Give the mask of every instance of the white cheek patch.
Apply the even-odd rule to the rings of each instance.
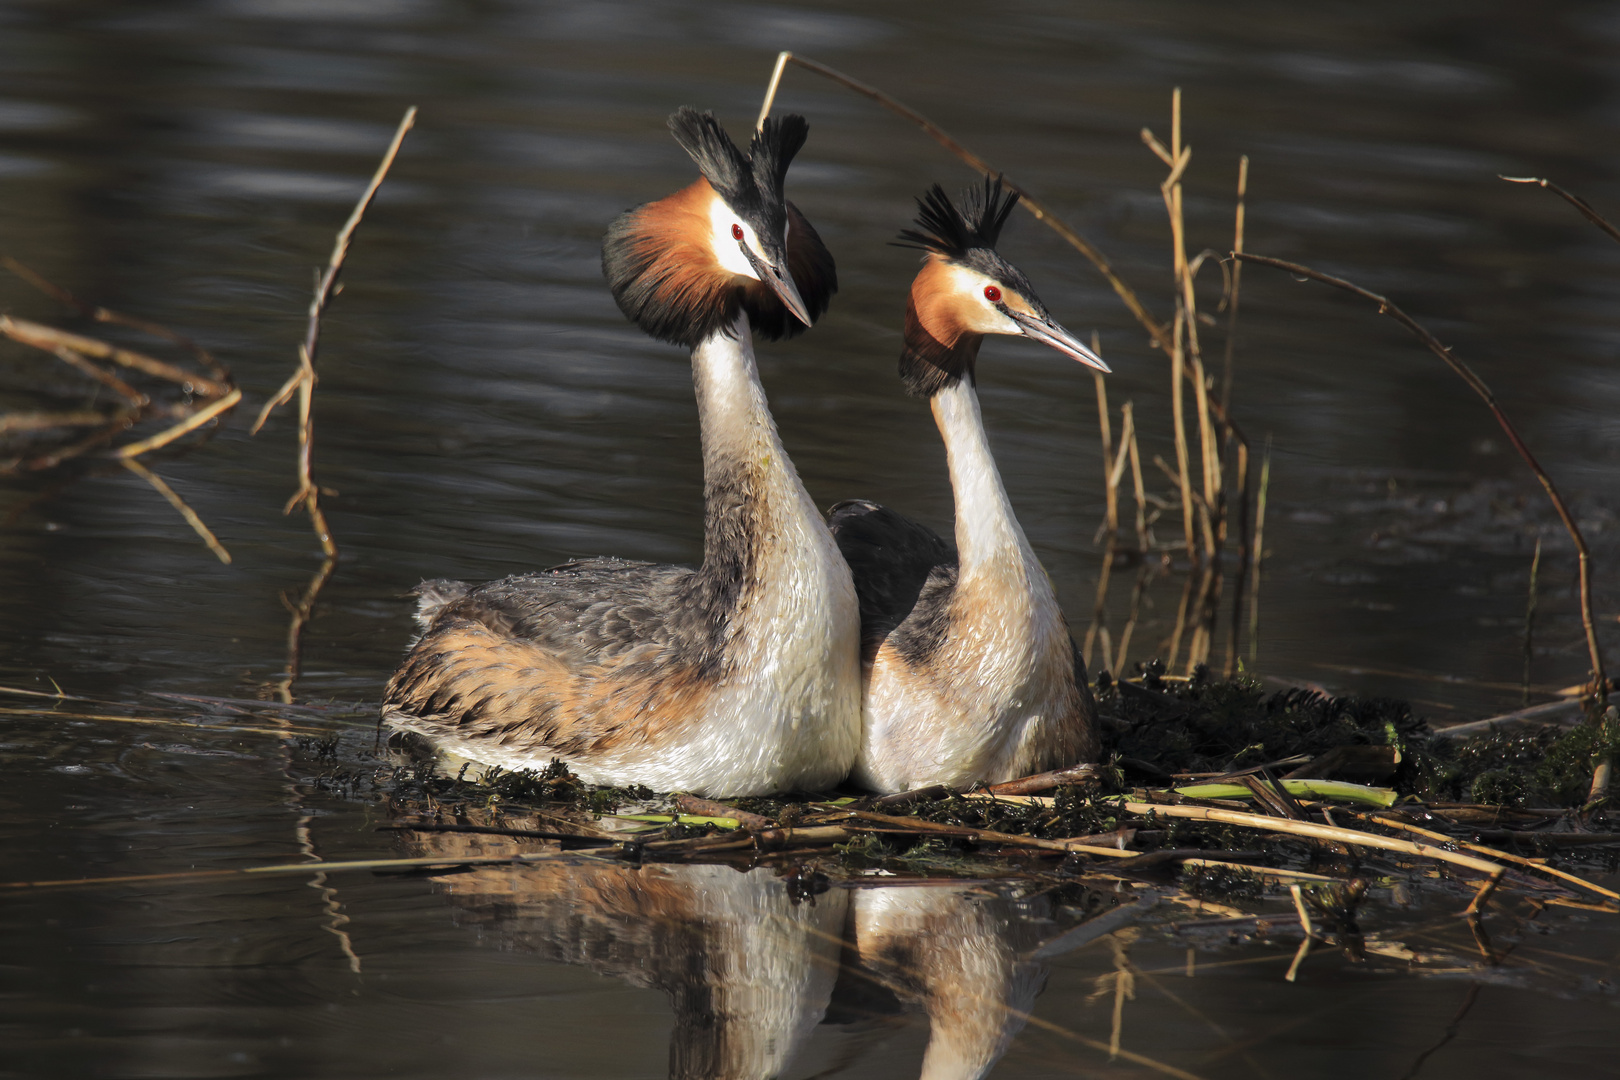
[[[710,205],[711,245],[717,261],[722,268],[734,274],[759,281],[759,276],[741,250],[732,232],[733,226],[740,226],[743,231],[743,243],[757,253],[760,249],[758,239],[750,225],[740,219],[726,204],[723,199],[715,198]]]
[[[948,265],[950,289],[956,304],[956,308],[963,325],[974,332],[989,334],[1017,335],[1023,333],[1019,325],[999,310],[984,294],[986,286],[1002,287],[991,278],[965,267]]]

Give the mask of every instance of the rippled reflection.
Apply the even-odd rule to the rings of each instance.
[[[537,864],[472,868],[437,878],[462,923],[503,947],[573,964],[667,994],[675,1018],[668,1056],[672,1078],[738,1078],[804,1075],[810,1063],[859,1055],[915,1012],[926,1018],[929,1034],[920,1070],[925,1079],[985,1077],[1024,1026],[1047,977],[1045,946],[1059,938],[1070,947],[1090,938],[1068,938],[1086,909],[1056,902],[1049,893],[1015,883],[909,882],[839,887],[803,868],[655,864],[639,866],[583,853]],[[479,835],[417,833],[412,852],[453,858],[519,850],[513,843]]]

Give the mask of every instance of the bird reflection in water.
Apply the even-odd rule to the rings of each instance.
[[[1047,976],[1042,945],[1070,932],[1086,913],[1030,886],[955,882],[831,887],[820,875],[767,866],[740,869],[729,865],[635,864],[584,854],[524,865],[472,868],[437,878],[464,924],[472,923],[505,947],[576,965],[668,994],[675,1018],[670,1049],[670,1075],[679,1079],[829,1076],[852,1068],[920,1011],[931,1029],[920,1072],[924,1078],[974,1078],[986,1076],[1024,1025]],[[418,854],[453,857],[546,849],[544,845],[480,835],[417,833]]]

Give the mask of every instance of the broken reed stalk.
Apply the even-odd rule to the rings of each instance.
[[[1195,287],[1196,277],[1210,251],[1188,259],[1182,182],[1192,151],[1183,141],[1180,88],[1172,93],[1171,137],[1168,147],[1143,127],[1140,139],[1170,170],[1160,186],[1170,226],[1177,311],[1172,334],[1172,420],[1175,437],[1177,469],[1173,480],[1181,495],[1184,540],[1190,565],[1189,573],[1198,579],[1198,588],[1186,595],[1168,651],[1179,658],[1181,635],[1191,630],[1186,662],[1187,672],[1208,661],[1215,637],[1224,575],[1218,569],[1228,532],[1225,489],[1226,455],[1235,440],[1241,449],[1246,446],[1228,420],[1229,393],[1224,389],[1220,403],[1213,400],[1199,333],[1200,316]],[[1183,379],[1192,382],[1199,438],[1201,494],[1194,492],[1187,441]],[[1240,244],[1243,215],[1241,203],[1246,190],[1247,161],[1240,166],[1239,207],[1235,236]],[[1228,340],[1225,368],[1230,375],[1232,347]],[[1228,641],[1229,666],[1236,661]],[[1229,338],[1234,324],[1228,319]]]
[[[253,876],[306,876],[312,872],[403,870],[437,867],[513,864],[520,865],[560,858],[578,858],[576,852],[541,852],[527,854],[375,859],[326,862],[314,861],[235,869],[206,870],[83,878],[0,883],[0,888],[13,890],[173,881],[184,881]]]
[[[1239,644],[1245,607],[1247,583],[1252,559],[1250,513],[1248,493],[1249,467],[1249,451],[1246,445],[1239,443],[1237,447],[1237,497],[1239,536],[1239,548],[1223,674],[1226,679],[1233,679],[1239,671]]]
[[[1099,534],[1111,535],[1118,531],[1118,469],[1114,467],[1111,429],[1106,384],[1103,374],[1093,368],[1091,372],[1095,387],[1105,484],[1105,519]],[[1100,355],[1100,336],[1094,331],[1092,335],[1092,351]],[[1121,445],[1125,440],[1125,434],[1122,428]]]
[[[1258,491],[1256,499],[1254,532],[1251,563],[1249,573],[1249,612],[1248,625],[1249,647],[1249,660],[1251,667],[1257,659],[1259,616],[1259,598],[1261,583],[1261,569],[1264,557],[1264,529],[1271,468],[1271,436],[1268,431],[1265,443]]]
[[[1149,532],[1146,517],[1146,497],[1141,465],[1140,453],[1134,421],[1133,404],[1128,400],[1122,407],[1124,422],[1130,432],[1128,440],[1122,432],[1122,443],[1128,444],[1136,510],[1135,525],[1139,551],[1144,557],[1151,548],[1153,539]]]
[[[1226,646],[1224,677],[1230,679],[1237,675],[1240,631],[1250,559],[1249,449],[1245,442],[1238,441],[1236,467],[1236,508],[1238,521],[1239,549],[1230,626]],[[1233,365],[1241,282],[1241,262],[1234,260],[1231,268],[1220,402],[1222,412],[1228,412],[1234,377]],[[1243,252],[1246,226],[1246,201],[1249,160],[1246,154],[1240,157],[1234,227],[1233,252]],[[1223,461],[1233,442],[1228,430],[1222,449]]]
[[[1170,170],[1159,186],[1170,224],[1174,278],[1177,290],[1176,311],[1171,338],[1172,415],[1186,549],[1190,564],[1199,562],[1195,544],[1195,523],[1189,467],[1190,458],[1186,440],[1183,380],[1191,375],[1187,369],[1188,349],[1196,350],[1195,307],[1188,304],[1188,280],[1180,179],[1190,159],[1191,149],[1181,145],[1180,87],[1172,93],[1171,143],[1167,149],[1146,127],[1141,130],[1142,141]]]
[[[318,278],[308,312],[305,338],[298,350],[298,366],[276,394],[265,403],[250,433],[257,434],[273,410],[287,403],[296,391],[298,398],[298,448],[296,458],[297,489],[284,506],[284,515],[302,503],[325,558],[298,601],[283,599],[291,613],[285,667],[274,686],[281,700],[291,702],[291,688],[301,667],[301,634],[313,612],[318,595],[335,570],[338,549],[319,502],[320,490],[312,476],[313,433],[312,396],[318,380],[315,368],[322,316],[333,295],[354,234],[396,158],[405,137],[414,125],[417,108],[408,107],[377,169],[337,236],[326,269]]]
[[[173,425],[147,438],[121,446],[105,453],[155,489],[182,517],[221,562],[230,563],[232,557],[194,510],[168,484],[134,459],[169,444],[216,419],[239,403],[242,395],[223,366],[190,338],[148,321],[86,304],[11,256],[0,256],[0,264],[39,290],[101,322],[122,325],[186,347],[214,374],[211,378],[130,349],[44,325],[0,315],[0,335],[51,354],[122,398],[129,407],[113,413],[43,414],[56,422],[10,425],[0,418],[0,431],[47,430],[56,427],[100,427],[88,437],[35,458],[5,463],[0,471],[48,469],[95,450],[144,419],[175,418]],[[96,360],[172,383],[183,393],[199,395],[203,404],[157,402],[109,370],[98,365]]]
[[[240,402],[242,394],[239,388],[232,388],[224,397],[193,413],[171,427],[144,440],[122,446],[111,452],[111,456],[120,459],[130,459],[166,445],[211,421]]]
[[[231,388],[228,382],[204,376],[142,353],[26,320],[0,315],[0,333],[21,343],[55,354],[58,348],[64,347],[84,356],[107,361],[119,366],[190,388],[208,398],[222,397]]]
[[[298,489],[282,511],[287,514],[300,503],[304,505],[324,554],[329,559],[336,559],[337,549],[319,504],[319,490],[312,478],[313,426],[311,412],[313,391],[317,381],[314,364],[318,348],[321,317],[334,292],[334,286],[345,261],[353,235],[386,176],[406,135],[414,124],[417,108],[413,106],[407,109],[379,165],[343,227],[338,232],[327,267],[318,279],[308,312],[306,335],[299,348],[299,362],[293,373],[274,396],[264,405],[252,429],[254,435],[260,430],[273,410],[287,403],[296,391],[299,396],[299,443],[297,462]]]
[[[1439,846],[1392,838],[1345,828],[1210,807],[1136,802],[1122,799],[1106,801],[1127,813],[1144,816],[1175,817],[1234,825],[1338,843],[1371,847],[1438,860],[1486,874],[1493,874],[1501,869],[1501,864]],[[1457,843],[1451,838],[1445,837],[1444,844]]]
[[[1110,633],[1107,626],[1107,602],[1117,538],[1112,532],[1108,537],[1103,559],[1101,563],[1095,597],[1092,621],[1088,627],[1082,652],[1083,659],[1088,671],[1117,670],[1112,663],[1112,645]],[[1101,669],[1093,665],[1094,647],[1099,641],[1102,647]]]
[[[11,256],[0,256],[0,264],[40,291],[69,306],[76,308],[85,316],[99,322],[124,326],[177,345],[191,352],[212,374],[219,382],[231,384],[230,373],[208,350],[191,338],[162,325],[85,302],[66,289],[56,285]]]
[[[1533,859],[1466,841],[1407,822],[1389,814],[1357,814],[1364,820],[1374,821],[1379,824],[1429,838],[1458,848],[1490,855],[1494,859],[1510,863],[1551,876],[1602,895],[1611,900],[1620,901],[1620,894],[1574,875]]]
[[[232,561],[231,555],[202,520],[168,484],[132,456],[118,455],[119,463],[129,471],[143,479],[168,501],[203,541],[212,553],[223,563],[229,565]]]
[[[1387,298],[1347,281],[1296,263],[1253,254],[1233,252],[1234,259],[1269,266],[1343,290],[1377,304],[1379,313],[1395,319],[1441,360],[1483,400],[1516,450],[1540,482],[1577,549],[1581,614],[1591,666],[1591,695],[1605,701],[1608,688],[1592,610],[1590,551],[1580,529],[1552,480],[1523,440],[1489,388],[1473,370],[1423,326]]]
[[[1241,280],[1241,262],[1233,262],[1229,297],[1227,305],[1227,327],[1224,353],[1220,403],[1224,411],[1229,409],[1233,375],[1233,362]],[[1240,156],[1235,215],[1233,252],[1239,253],[1243,252],[1246,221],[1246,200],[1249,160],[1247,155]]]

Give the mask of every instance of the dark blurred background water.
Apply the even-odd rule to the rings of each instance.
[[[1620,10],[1604,4],[951,3],[905,5],[234,0],[129,4],[0,1],[0,248],[89,300],[191,333],[231,366],[248,396],[221,434],[195,452],[153,461],[236,556],[222,567],[153,491],[121,470],[35,478],[0,490],[0,682],[124,700],[155,690],[253,697],[282,670],[288,590],[298,591],[319,560],[304,520],[279,514],[293,484],[291,415],[249,439],[246,420],[292,369],[312,278],[407,104],[422,115],[360,233],[322,339],[316,467],[343,558],[306,633],[301,695],[373,701],[410,634],[406,591],[423,576],[491,577],[593,553],[690,562],[699,559],[701,478],[687,359],[626,324],[599,279],[599,236],[614,213],[688,182],[692,169],[663,126],[676,105],[710,107],[740,134],[753,119],[776,49],[790,48],[894,92],[1017,179],[1100,246],[1161,318],[1171,312],[1168,231],[1142,126],[1167,135],[1171,87],[1183,87],[1190,248],[1228,248],[1238,155],[1251,156],[1248,249],[1304,261],[1389,294],[1475,364],[1572,499],[1599,555],[1598,604],[1611,667],[1619,667],[1620,249],[1546,192],[1502,183],[1497,174],[1547,176],[1620,214]],[[1557,688],[1585,675],[1569,544],[1483,406],[1397,326],[1341,295],[1255,267],[1245,271],[1233,415],[1275,450],[1257,670],[1352,692],[1411,696],[1436,717],[1473,717],[1518,704],[1530,548],[1546,537],[1533,682]],[[527,1065],[537,993],[595,1018],[592,993],[641,1039],[660,1023],[656,997],[471,947],[423,890],[370,887],[368,917],[407,945],[361,985],[307,910],[320,896],[300,886],[69,897],[13,906],[4,923],[11,1034],[34,1047],[16,1075],[348,1075],[465,1070],[467,1075],[629,1075],[619,1058],[564,1068]],[[887,246],[927,183],[964,184],[970,173],[912,129],[834,85],[790,69],[777,103],[813,124],[789,190],[838,258],[842,291],[813,334],[761,349],[762,375],[787,446],[816,500],[869,496],[948,529],[951,498],[933,425],[893,375],[912,253]],[[224,735],[178,743],[117,725],[6,717],[0,730],[7,879],[291,856],[295,809],[275,740]],[[1079,632],[1092,606],[1103,499],[1093,389],[1081,368],[1031,346],[991,341],[980,369],[986,419],[1015,505]],[[1167,362],[1096,274],[1052,233],[1020,214],[1001,244],[1064,324],[1103,341],[1113,404],[1134,400],[1147,456],[1170,451]],[[47,356],[0,346],[0,409],[44,407]],[[442,1022],[491,1024],[437,1058],[390,1059],[384,1046]],[[0,311],[81,329],[72,313],[11,279],[0,280]],[[374,851],[364,808],[336,802],[321,811],[336,849]],[[1180,582],[1159,584],[1132,657],[1151,655],[1170,628]],[[236,1044],[281,1029],[303,1032],[279,1055]],[[1419,1049],[1455,1007],[1446,998],[1412,1034]],[[1527,1075],[1482,1052],[1470,1075]],[[503,997],[475,1022],[470,997],[496,985]],[[391,962],[404,996],[376,998]]]

